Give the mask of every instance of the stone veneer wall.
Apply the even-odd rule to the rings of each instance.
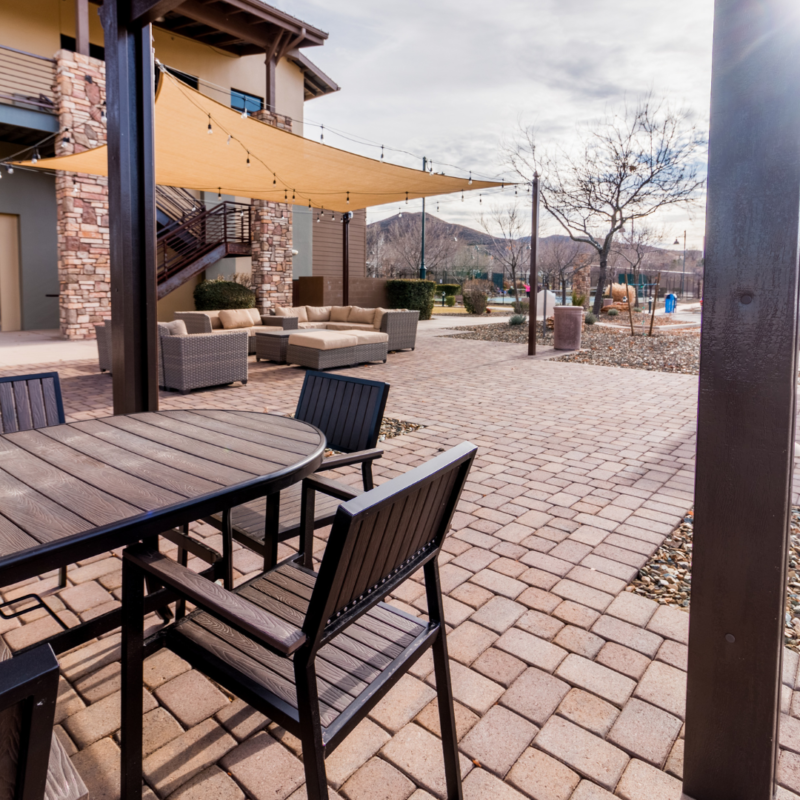
[[[575,268],[572,279],[572,289],[574,293],[585,296],[584,308],[589,308],[591,285],[590,274],[591,276],[591,267],[589,263]]]
[[[110,278],[108,200],[107,178],[75,173],[57,172],[56,179],[60,327],[63,337],[71,339],[95,338],[94,324],[110,318]],[[103,61],[61,49],[56,55],[55,99],[60,129],[55,145],[56,155],[67,155],[102,145],[106,140],[106,126],[101,120],[105,99],[105,65]]]
[[[275,305],[292,306],[292,204],[252,199],[252,274],[257,296],[257,305],[261,313],[268,313]],[[252,114],[255,118],[286,131],[292,132],[292,118],[265,110]]]

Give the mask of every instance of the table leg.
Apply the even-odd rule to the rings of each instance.
[[[226,509],[223,513],[222,527],[223,539],[223,586],[230,591],[234,589],[233,572],[233,543],[231,517],[232,509]]]
[[[273,568],[277,562],[278,537],[279,531],[280,501],[280,494],[276,492],[267,496],[266,500],[265,533],[264,543],[265,547],[264,566],[265,571]]]

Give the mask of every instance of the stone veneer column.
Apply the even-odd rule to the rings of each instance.
[[[107,178],[77,173],[57,172],[56,181],[60,327],[61,333],[67,339],[95,338],[94,324],[110,318],[110,278],[108,200]],[[99,146],[106,143],[106,126],[101,120],[105,99],[105,65],[103,61],[61,49],[56,55],[55,101],[58,114],[60,132],[55,141],[55,155],[67,155]]]
[[[590,303],[591,281],[590,282],[591,268],[590,263],[575,268],[572,279],[572,288],[574,293],[585,296],[584,308],[588,308]]]
[[[263,315],[276,305],[292,306],[292,205],[255,199],[251,202],[253,209],[251,218],[252,226],[252,274],[257,296],[257,306]],[[292,118],[265,110],[252,114],[254,118],[271,125],[292,132]]]

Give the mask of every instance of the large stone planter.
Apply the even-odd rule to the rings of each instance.
[[[554,349],[571,351],[580,349],[584,310],[581,306],[556,306],[554,310]]]

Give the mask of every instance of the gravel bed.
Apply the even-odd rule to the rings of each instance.
[[[404,434],[414,432],[426,426],[420,424],[388,417],[383,417],[380,429],[379,441],[383,441],[387,439],[396,437]]]
[[[627,587],[627,591],[652,599],[659,603],[689,610],[691,589],[691,565],[693,534],[693,513],[689,511],[681,523],[664,542],[640,571],[636,579]],[[794,506],[791,511],[788,581],[784,626],[784,645],[800,653],[800,507]]]
[[[653,336],[631,336],[627,331],[586,325],[583,333],[582,350],[576,353],[558,357],[552,360],[625,368],[698,375],[700,339],[699,331],[674,331],[667,333],[662,330]],[[460,332],[449,338],[456,338],[522,344],[528,344],[528,325],[510,326],[505,323],[488,325],[452,328]],[[552,331],[548,331],[543,339],[540,334],[537,342],[547,345],[553,345]]]

